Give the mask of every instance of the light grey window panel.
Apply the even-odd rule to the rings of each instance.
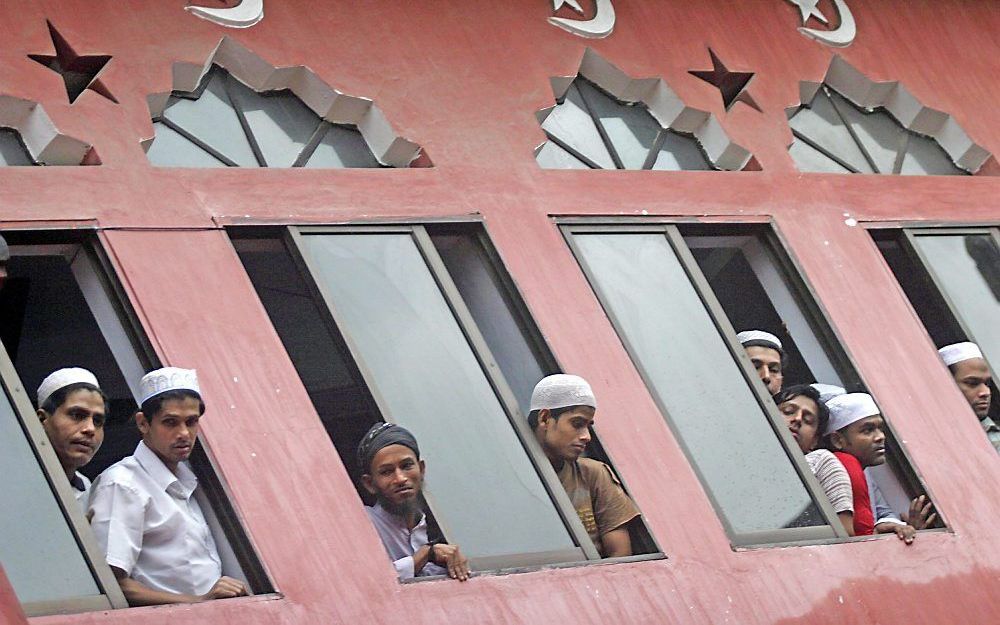
[[[594,116],[603,128],[624,169],[642,169],[659,133],[660,127],[647,110],[640,106],[629,106],[612,99],[587,82],[577,80],[576,84]]]
[[[308,142],[319,125],[321,119],[294,95],[289,92],[276,92],[263,95],[252,90],[233,78],[229,78],[229,92],[242,112],[261,151],[268,167],[291,167]]]
[[[823,526],[827,523],[801,481],[745,378],[664,234],[657,233],[634,234],[576,234],[573,238],[603,303],[651,389],[655,393],[707,489],[734,532],[743,533],[792,527]]]
[[[795,137],[789,149],[790,155],[800,171],[824,173],[835,173],[842,174],[851,172],[839,164],[797,137]]]
[[[304,166],[308,168],[342,168],[365,167],[380,167],[379,163],[363,138],[359,131],[332,125]]]
[[[35,456],[6,394],[0,391],[0,438],[3,442],[3,451],[0,455],[0,496],[4,503],[4,511],[0,515],[0,561],[21,603],[64,600],[81,597],[102,595]]]
[[[553,141],[546,141],[542,146],[537,155],[536,159],[540,167],[550,169],[591,169],[588,165],[578,159]]]
[[[368,370],[386,417],[414,431],[427,464],[426,488],[431,505],[449,540],[459,543],[470,558],[574,549],[572,541],[482,369],[410,234],[361,234],[303,235],[301,246],[317,280],[337,310],[342,332],[357,349],[363,367]]]
[[[861,111],[837,93],[831,91],[831,97],[835,100],[837,108],[847,122],[881,174],[893,174],[898,150],[905,145],[906,131],[884,110],[867,113]]]
[[[938,144],[929,138],[911,133],[906,153],[902,162],[901,175],[962,175],[966,173],[956,167]]]
[[[29,166],[34,164],[33,160],[22,144],[16,131],[6,128],[0,128],[0,166]]]
[[[154,122],[155,137],[147,152],[147,157],[152,165],[162,167],[227,167],[224,163],[193,143],[183,136],[161,122]]]
[[[695,139],[669,131],[664,131],[664,141],[651,170],[670,170],[674,171],[689,170],[711,170],[711,167]]]
[[[225,91],[224,83],[225,75],[220,72],[216,72],[200,96],[195,100],[172,96],[162,115],[195,137],[242,167],[259,167],[258,163],[254,155],[235,111]]]
[[[979,345],[995,370],[1000,368],[1000,252],[995,241],[987,233],[963,236],[929,235],[914,237],[914,244],[929,264],[938,287],[947,296],[966,329],[971,334],[970,339]]]
[[[518,325],[515,312],[503,295],[503,288],[475,236],[449,235],[433,235],[435,245],[487,344],[492,354],[500,367],[505,379],[515,395],[523,416],[529,413],[530,399],[534,386],[545,374],[524,332]]]
[[[542,124],[542,128],[551,136],[598,167],[608,169],[617,169],[575,83],[567,91],[563,102],[554,108]]]
[[[808,108],[802,107],[789,121],[790,126],[822,148],[846,162],[862,173],[874,173],[863,154],[825,93],[820,89]]]

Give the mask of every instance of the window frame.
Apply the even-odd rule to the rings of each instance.
[[[663,233],[730,349],[745,375],[751,381],[758,377],[736,338],[734,329],[685,243],[681,229],[703,230],[713,236],[756,236],[768,252],[810,324],[818,342],[826,348],[827,355],[844,380],[868,387],[847,346],[840,336],[798,261],[792,253],[784,236],[772,219],[752,220],[736,217],[727,221],[705,221],[683,218],[591,217],[555,217],[554,219],[604,312],[666,422],[695,472],[735,550],[763,548],[808,544],[824,544],[863,540],[873,537],[849,537],[789,433],[776,407],[758,383],[751,385],[772,426],[811,496],[829,522],[835,536],[812,537],[801,535],[814,528],[790,528],[738,534],[733,532],[719,504],[705,486],[705,482],[685,442],[676,429],[658,394],[646,381],[649,377],[633,356],[634,350],[619,333],[617,318],[604,307],[603,295],[595,285],[591,273],[573,240],[574,233]],[[929,486],[922,480],[913,460],[887,420],[887,435],[892,449],[906,464],[893,472],[910,492],[923,492],[937,504]],[[938,509],[940,527],[922,531],[950,531]]]
[[[124,608],[128,605],[118,583],[100,551],[96,541],[67,481],[55,479],[63,470],[35,412],[5,347],[0,344],[0,383],[9,400],[27,441],[50,488],[101,594],[97,596],[19,603],[27,616],[39,616],[59,613],[93,611]]]
[[[129,297],[101,230],[94,225],[71,229],[28,228],[4,230],[4,236],[11,251],[11,256],[63,256],[77,285],[83,292],[83,286],[73,267],[74,259],[81,254],[86,255],[88,267],[101,290],[101,295],[115,317],[126,340],[130,343],[135,357],[146,372],[163,365]],[[262,559],[233,504],[233,495],[227,483],[223,482],[218,461],[203,436],[199,435],[190,463],[221,530],[256,597],[273,594],[275,589],[267,573]],[[89,528],[89,523],[85,522],[84,539],[92,543],[94,549],[85,553],[88,566],[107,572],[120,601],[116,599],[107,604],[96,605],[89,601],[82,603],[66,601],[22,603],[22,608],[28,616],[130,608],[113,574],[104,559]],[[0,373],[3,377],[3,385],[14,400],[7,383],[12,380],[30,411],[24,414],[34,415],[34,410],[6,349],[0,343]],[[42,444],[51,454],[52,465],[45,459],[45,478],[58,490],[58,482],[52,479],[52,467],[61,472],[60,466],[37,419],[27,419],[32,437],[41,436]],[[129,387],[133,392],[138,380],[130,380],[114,347],[108,341],[108,346]],[[35,440],[30,440],[37,457],[44,459]],[[103,338],[104,332],[98,314],[91,309]],[[67,490],[59,496],[68,495],[73,506],[77,506],[71,490]],[[14,409],[23,420],[23,406],[19,403]],[[74,535],[80,543],[80,529],[73,526]],[[17,254],[22,248],[31,248],[28,254]],[[84,298],[90,307],[91,301],[84,292]]]
[[[363,224],[302,226],[292,225],[284,227],[286,246],[313,296],[321,305],[320,312],[331,331],[341,334],[351,356],[384,420],[392,423],[396,422],[380,393],[378,384],[353,338],[343,330],[342,316],[327,288],[316,281],[313,262],[303,250],[301,240],[303,236],[347,234],[406,234],[412,238],[451,313],[454,317],[482,371],[504,410],[505,414],[566,529],[570,539],[578,546],[573,549],[520,555],[515,554],[475,559],[476,569],[481,571],[542,566],[555,564],[598,561],[602,559],[586,531],[549,461],[543,453],[498,365],[436,249],[424,223],[394,223],[390,224]],[[447,518],[434,514],[445,537],[450,534]],[[434,498],[428,493],[423,494],[433,514],[436,508]]]

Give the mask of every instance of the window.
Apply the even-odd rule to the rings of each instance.
[[[951,116],[924,106],[899,83],[875,83],[839,57],[834,57],[822,84],[802,82],[800,86],[803,97],[801,106],[787,110],[794,140],[788,150],[799,170],[808,172],[922,175],[958,175],[976,173],[989,156],[989,152],[972,142]]]
[[[639,224],[600,225],[578,223],[563,225],[566,238],[627,350],[697,472],[735,546],[846,537],[839,522],[735,335],[735,330],[764,329],[779,335],[788,355],[786,384],[820,382],[842,385],[853,391],[862,386],[845,355],[826,346],[836,343],[802,285],[790,279],[790,266],[763,229]],[[899,467],[908,467],[899,445],[888,443]],[[884,481],[895,489],[898,481],[892,471]],[[918,481],[903,495],[917,491]]]
[[[1000,229],[993,227],[972,228],[921,228],[874,231],[876,243],[937,348],[967,340],[977,343],[994,372],[1000,370],[1000,328],[996,322],[1000,317]],[[1000,397],[994,391],[989,415],[1000,415]]]
[[[706,112],[687,107],[662,79],[634,79],[587,48],[577,76],[552,78],[556,105],[538,112],[537,117],[548,140],[536,150],[536,160],[542,168],[557,169],[714,170],[738,170],[748,166],[751,156],[746,150],[730,141],[717,121]]]
[[[35,414],[29,397],[46,375],[63,366],[81,366],[95,373],[110,401],[103,445],[81,472],[92,479],[111,464],[132,453],[140,437],[130,417],[135,413],[138,380],[156,364],[100,249],[84,236],[6,231],[4,235],[10,245],[8,277],[0,290],[0,338],[3,344],[3,377],[8,403],[0,406],[11,418],[3,418],[6,427],[23,429],[23,446],[13,430],[4,439],[15,441],[16,452],[0,460],[7,472],[24,478],[4,481],[5,500],[44,492],[36,486],[44,483],[57,496],[54,502],[9,504],[0,519],[7,535],[24,537],[0,543],[0,558],[26,611],[33,614],[127,607],[115,581],[103,560]],[[210,505],[203,505],[228,573],[247,579],[256,593],[270,590],[203,447],[203,440],[191,462]],[[47,538],[66,518],[76,543]],[[89,587],[81,586],[83,578],[68,563],[78,559],[93,578]],[[37,550],[41,544],[53,552],[40,558]],[[30,510],[36,517],[29,522],[23,510]],[[53,582],[66,576],[67,584]]]
[[[599,557],[551,467],[539,449],[525,417],[533,385],[544,375],[559,370],[541,341],[481,230],[458,223],[365,227],[316,227],[263,231],[232,230],[233,243],[330,436],[357,485],[361,479],[354,460],[357,443],[373,422],[383,420],[401,424],[415,433],[428,468],[425,498],[433,522],[447,540],[461,545],[476,571],[580,561]],[[638,549],[651,545],[644,528],[639,527]]]
[[[0,167],[14,166],[57,165],[73,166],[80,165],[100,165],[101,161],[92,146],[59,132],[40,103],[0,94]]]

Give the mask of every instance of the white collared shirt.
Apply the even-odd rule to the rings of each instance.
[[[429,542],[427,530],[426,515],[423,515],[419,523],[411,530],[407,527],[405,519],[392,514],[377,503],[374,507],[366,507],[366,511],[377,531],[400,579],[409,579],[414,577],[414,553]],[[447,575],[447,569],[429,561],[416,576]]]
[[[134,454],[110,467],[98,477],[93,487],[90,502],[92,528],[109,565],[125,571],[130,577],[152,589],[183,594],[200,595],[208,592],[222,574],[220,557],[206,520],[194,496],[198,481],[186,463],[179,464],[177,474],[173,474],[144,442],[140,442]]]
[[[91,491],[91,481],[84,475],[77,471],[74,477],[70,482],[75,497],[82,512],[86,515],[88,511]]]

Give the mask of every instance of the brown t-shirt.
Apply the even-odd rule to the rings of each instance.
[[[640,515],[638,508],[624,491],[619,480],[606,464],[589,458],[580,458],[574,462],[565,462],[557,474],[584,526],[601,555],[605,555],[601,536],[620,527]]]

